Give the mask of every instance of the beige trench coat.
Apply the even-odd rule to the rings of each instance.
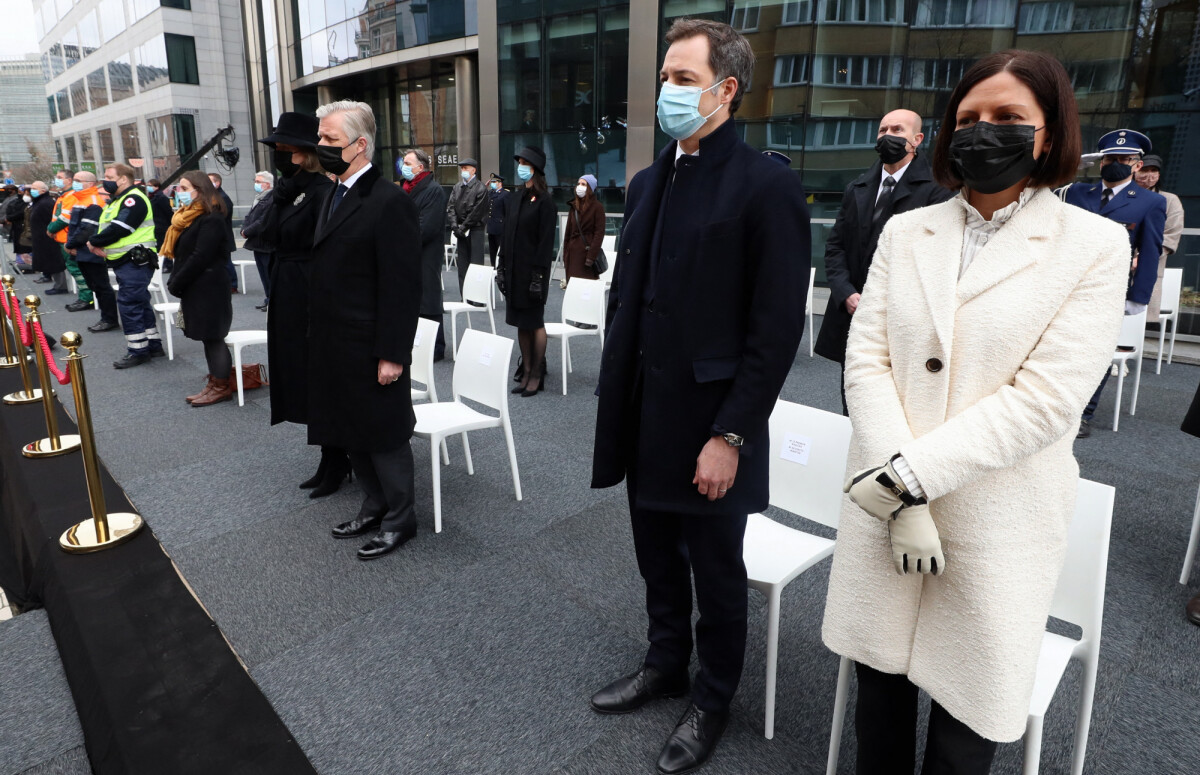
[[[1078,467],[1071,451],[1081,412],[1111,360],[1121,322],[1129,265],[1128,239],[1121,225],[1063,202],[1043,188],[989,240],[959,280],[965,221],[963,205],[956,199],[891,218],[883,232],[849,336],[845,375],[847,400],[854,429],[848,472],[880,464],[901,451],[927,494],[944,549],[946,568],[942,576],[898,575],[892,568],[887,527],[845,498],[831,573],[823,630],[824,642],[835,652],[888,673],[905,674],[959,720],[987,739],[1010,742],[1023,735],[1042,636],[1064,554],[1067,528],[1073,513]]]
[[[1160,256],[1156,283],[1148,307],[1147,322],[1158,323],[1161,306],[1162,284],[1168,257],[1176,252],[1182,236],[1185,215],[1183,207],[1177,195],[1167,192],[1157,191],[1167,199],[1167,214],[1164,228],[1163,243],[1163,250]]]

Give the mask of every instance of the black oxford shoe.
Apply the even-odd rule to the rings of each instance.
[[[671,677],[666,676],[654,668],[646,666],[628,676],[618,679],[602,689],[591,697],[591,706],[597,712],[607,714],[620,714],[632,712],[653,699],[681,697],[689,692],[689,680],[686,672],[679,676]]]
[[[709,760],[727,724],[729,716],[728,711],[718,713],[703,711],[693,704],[685,711],[676,728],[666,741],[657,763],[657,771],[663,775],[682,775],[696,771]]]
[[[359,549],[357,555],[360,560],[372,560],[383,556],[397,549],[415,536],[416,532],[416,525],[414,524],[397,531],[381,531]]]
[[[125,369],[149,363],[151,360],[151,355],[134,355],[128,353],[119,360],[113,363],[114,369]]]
[[[360,515],[353,520],[340,524],[331,530],[331,533],[334,538],[350,538],[360,536],[370,532],[377,531],[382,521],[382,517],[369,517]]]

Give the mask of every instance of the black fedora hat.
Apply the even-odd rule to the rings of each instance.
[[[257,141],[273,147],[278,143],[282,143],[304,148],[315,148],[318,142],[318,135],[319,121],[314,115],[292,112],[285,112],[280,115],[277,125],[269,136]]]
[[[524,159],[532,165],[538,173],[544,174],[546,159],[544,152],[539,148],[531,146],[527,146],[520,149],[514,156],[514,160]]]

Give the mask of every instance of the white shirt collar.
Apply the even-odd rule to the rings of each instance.
[[[898,183],[901,179],[912,162],[911,159],[908,163],[893,173],[888,173],[885,168],[881,168],[881,173],[880,182],[881,182],[890,176]]]
[[[1113,198],[1129,185],[1133,182],[1132,178],[1124,182],[1111,187],[1112,193]],[[1105,188],[1109,188],[1107,185]]]
[[[681,144],[677,141],[675,160],[676,165],[681,157],[685,155],[698,156],[699,152],[699,147],[695,153],[689,154],[683,151]]]
[[[351,188],[358,179],[365,173],[372,168],[372,163],[369,162],[343,182],[339,181],[340,184],[346,186],[347,189]]]

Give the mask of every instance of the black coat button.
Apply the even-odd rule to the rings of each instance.
[[[940,372],[944,364],[937,358],[929,358],[925,364],[928,371],[935,373]]]

